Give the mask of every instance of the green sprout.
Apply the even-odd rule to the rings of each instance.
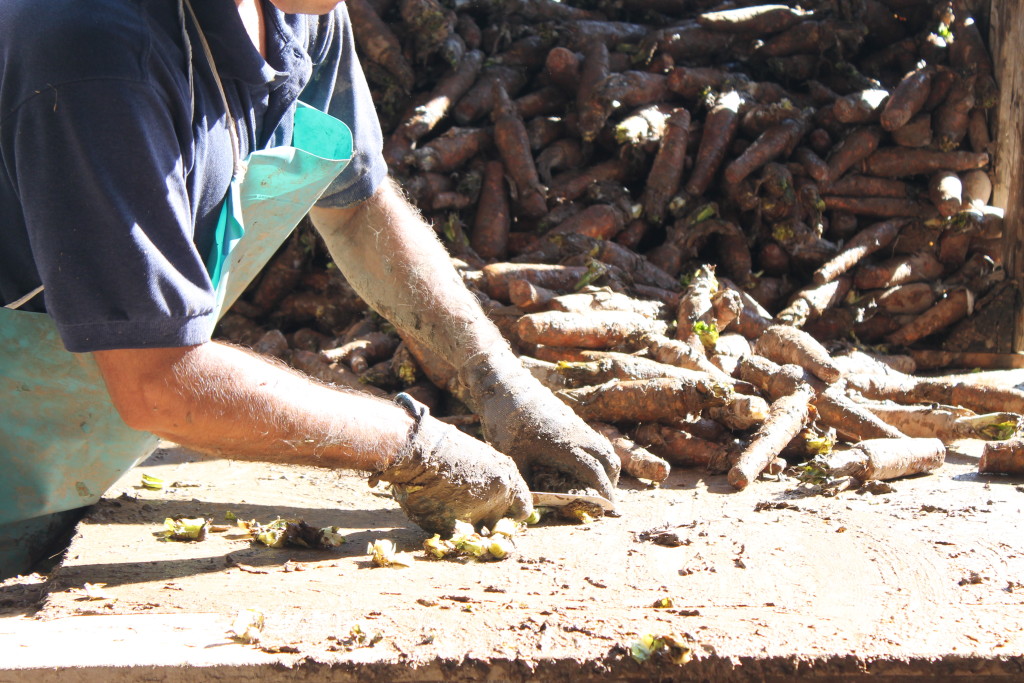
[[[451,244],[464,247],[468,246],[469,242],[464,232],[457,213],[451,211],[442,224],[442,232],[447,241]]]
[[[695,213],[690,222],[694,224],[715,218],[719,215],[719,209],[717,204],[712,202],[700,207]]]
[[[824,486],[829,484],[832,480],[828,463],[820,456],[816,456],[802,464],[795,467],[797,473],[796,478],[805,483],[814,484]]]
[[[795,235],[793,228],[789,223],[776,223],[772,228],[772,238],[779,242],[787,242],[793,239]]]
[[[831,453],[837,441],[837,439],[832,434],[826,434],[820,436],[806,439],[805,444],[808,451],[813,453],[817,456],[823,456]]]
[[[606,274],[608,270],[607,265],[600,261],[591,259],[587,265],[587,271],[581,277],[574,287],[574,291],[578,291],[591,284]]]
[[[696,321],[693,325],[693,330],[700,340],[704,348],[709,351],[714,351],[719,337],[719,331],[717,327],[704,321]]]
[[[986,440],[1001,441],[1010,439],[1016,432],[1018,428],[1018,424],[1016,420],[1002,422],[988,425],[977,430],[980,437]]]

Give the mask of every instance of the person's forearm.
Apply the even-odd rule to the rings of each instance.
[[[470,407],[480,416],[483,435],[490,445],[513,458],[523,475],[529,477],[536,466],[554,468],[611,498],[621,463],[608,441],[588,426],[526,370],[458,275],[447,252],[413,208],[389,181],[369,200],[352,209],[316,208],[309,213],[338,267],[362,298],[404,333],[412,335],[454,366]]]
[[[368,304],[403,331],[412,334],[457,368],[465,359],[480,352],[506,348],[508,344],[484,313],[476,297],[467,289],[451,263],[449,255],[432,230],[389,180],[370,199],[353,209],[313,208],[310,215],[336,263],[350,283]]]
[[[397,405],[355,392],[343,391],[322,385],[283,366],[236,347],[212,342],[198,346],[181,348],[107,351],[94,353],[116,407],[129,425],[193,449],[239,458],[377,471],[389,465],[403,446],[414,421]]]

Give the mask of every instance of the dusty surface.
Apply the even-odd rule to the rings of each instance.
[[[142,663],[250,666],[285,663],[293,676],[316,669],[321,680],[435,678],[457,671],[459,679],[583,679],[609,675],[640,679],[662,676],[767,677],[800,671],[821,675],[900,674],[922,671],[1024,676],[1024,535],[1019,526],[1024,508],[1024,479],[976,474],[976,444],[963,444],[935,474],[896,482],[892,493],[878,495],[844,492],[833,498],[800,495],[796,480],[763,481],[735,494],[723,477],[679,470],[658,490],[625,481],[619,497],[622,515],[583,526],[544,522],[517,538],[516,556],[501,562],[473,563],[428,560],[418,549],[425,535],[409,523],[384,491],[370,489],[363,478],[324,470],[211,459],[169,446],[123,478],[81,525],[65,559],[41,593],[38,581],[0,587],[0,606],[9,605],[0,625],[0,640],[18,644],[5,666],[39,677],[38,668]],[[279,516],[341,527],[349,542],[335,552],[256,547],[233,529],[194,543],[163,542],[156,537],[166,516],[206,516],[219,523],[229,511],[265,523]],[[682,670],[661,658],[640,665],[629,656],[629,647],[641,634],[675,632],[692,641],[695,659]],[[234,614],[243,607],[261,610],[267,621],[260,646],[234,644],[225,634]],[[366,553],[367,542],[388,537],[417,558],[408,569],[373,568]],[[642,539],[658,527],[676,527],[683,545],[667,548]],[[196,485],[151,491],[140,487],[142,473]],[[86,599],[84,584],[106,584],[99,599]],[[372,645],[351,636],[355,623],[375,641]],[[111,615],[138,615],[134,625],[124,625]],[[110,630],[94,648],[87,640]],[[651,606],[668,597],[672,607]]]

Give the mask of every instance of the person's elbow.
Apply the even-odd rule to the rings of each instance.
[[[187,354],[193,347],[162,349],[130,349],[98,352],[94,354],[104,379],[112,404],[125,424],[132,429],[150,432],[162,437],[171,438],[180,429],[182,400],[178,387],[182,364],[188,363]]]
[[[112,402],[122,421],[131,429],[148,432],[161,436],[169,436],[169,421],[165,419],[165,413],[159,409],[159,401],[154,401],[152,396],[154,392],[143,387],[138,387],[134,389],[123,388],[110,392]]]

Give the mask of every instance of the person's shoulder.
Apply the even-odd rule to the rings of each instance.
[[[4,45],[3,54],[8,67],[16,63],[24,70],[43,76],[53,82],[105,77],[122,78],[138,78],[144,70],[143,58],[151,45],[152,18],[146,13],[151,0],[48,0],[42,9],[38,0],[4,0],[0,5],[0,44]]]

